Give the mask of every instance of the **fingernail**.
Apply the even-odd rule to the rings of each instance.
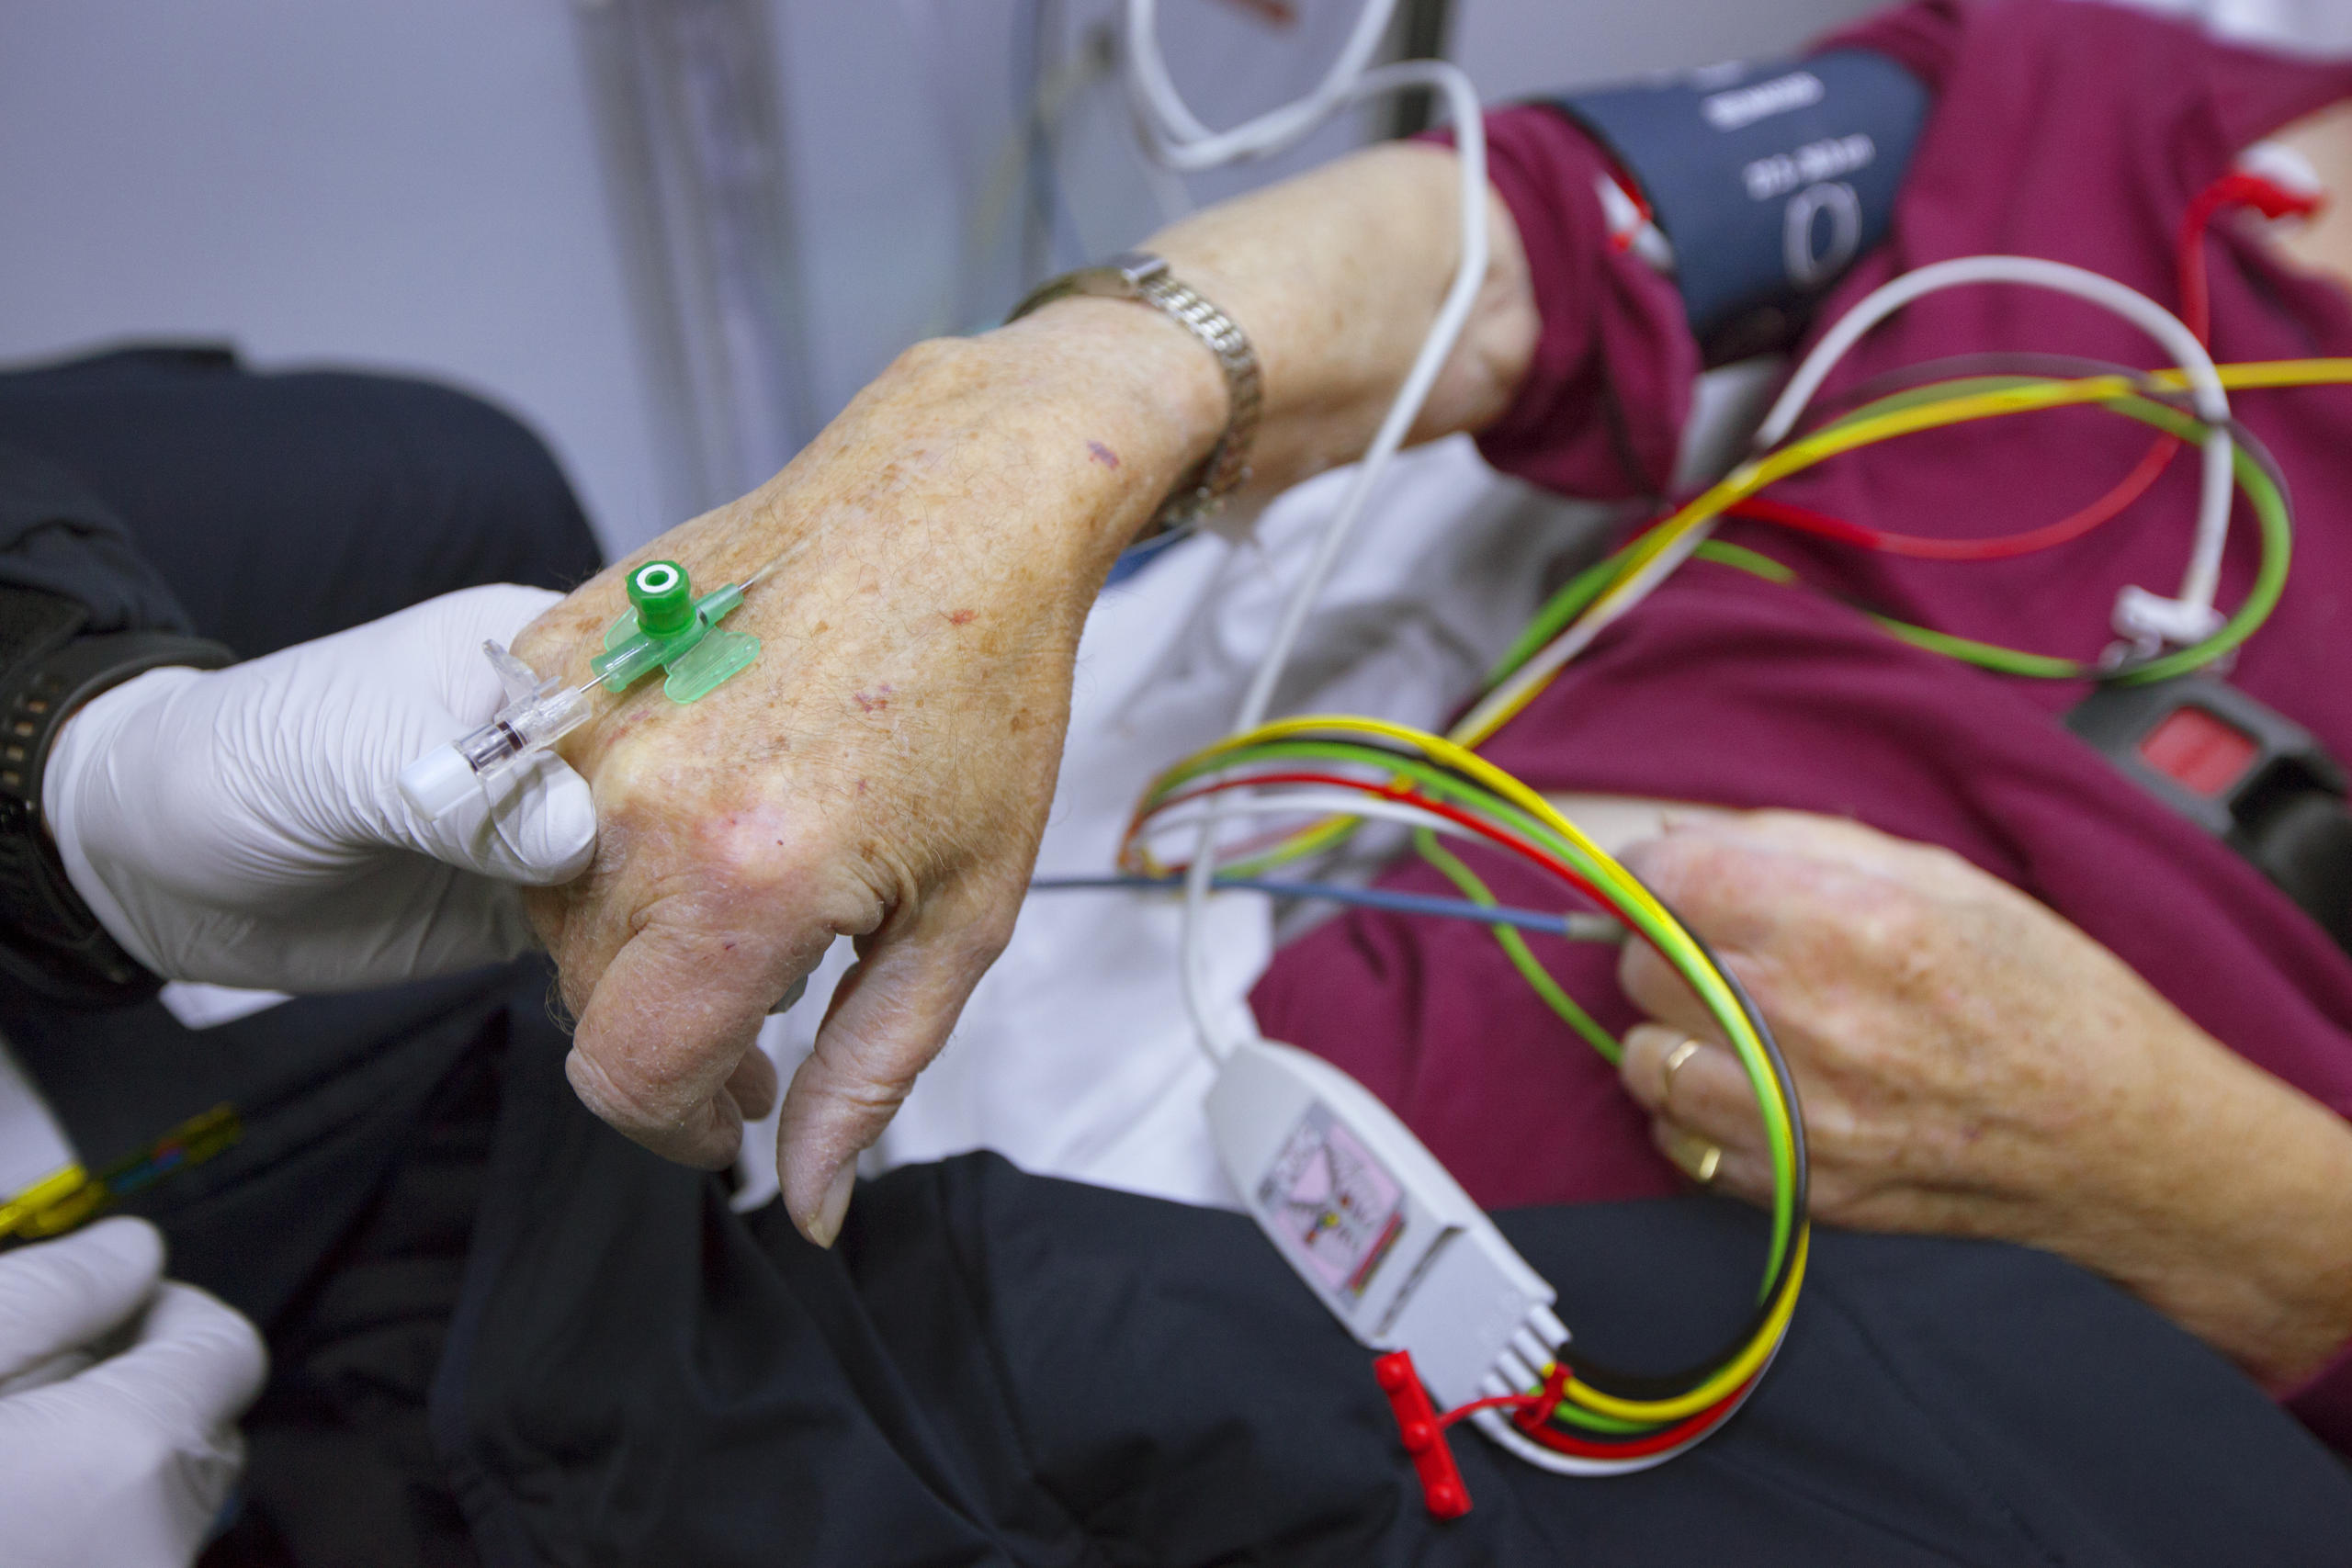
[[[1679,1127],[1669,1126],[1667,1131],[1665,1153],[1669,1160],[1702,1188],[1713,1183],[1718,1172],[1724,1154],[1722,1147],[1700,1135]]]
[[[853,1194],[856,1172],[853,1159],[844,1163],[836,1172],[818,1209],[804,1226],[804,1232],[812,1242],[829,1248],[838,1235]]]

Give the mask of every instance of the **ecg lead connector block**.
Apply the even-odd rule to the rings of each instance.
[[[1287,1261],[1359,1341],[1377,1350],[1408,1350],[1420,1378],[1442,1406],[1479,1398],[1513,1344],[1534,1321],[1551,1321],[1552,1288],[1517,1254],[1476,1204],[1392,1111],[1345,1073],[1295,1047],[1257,1040],[1238,1046],[1223,1064],[1206,1107],[1221,1162],[1250,1212]]]

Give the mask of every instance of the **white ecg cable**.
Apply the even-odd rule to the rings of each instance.
[[[1758,457],[1783,443],[1833,368],[1858,342],[1888,315],[1928,293],[1962,285],[2000,283],[2045,288],[2101,306],[2142,329],[2176,360],[2187,379],[2194,409],[2210,428],[2200,445],[2203,462],[2199,508],[2191,555],[2179,594],[2170,604],[2186,642],[2206,634],[2197,628],[2218,618],[2212,607],[2234,499],[2233,454],[2228,398],[2209,352],[2179,318],[2143,294],[2101,275],[2068,265],[2032,257],[1982,255],[1948,260],[1905,274],[1871,292],[1843,316],[1806,356],[1776,400],[1752,442]],[[1638,605],[1713,534],[1715,519],[1690,529],[1660,551],[1477,704],[1457,728],[1475,731],[1494,713],[1510,710],[1529,688],[1543,683],[1585,650],[1600,633]],[[2139,595],[2162,609],[2167,603],[2127,587],[2125,603]]]
[[[1484,837],[1467,827],[1412,803],[1340,789],[1284,786],[1279,794],[1252,793],[1236,797],[1216,796],[1155,813],[1148,830],[1153,836],[1190,827],[1215,826],[1231,818],[1296,816],[1314,820],[1345,817],[1394,821],[1416,828],[1428,828],[1439,836],[1485,843]]]
[[[1385,29],[1394,0],[1369,0],[1340,59],[1314,95],[1221,135],[1207,131],[1177,96],[1152,37],[1153,0],[1128,0],[1130,85],[1154,156],[1188,170],[1259,155],[1295,143],[1340,106],[1400,87],[1430,86],[1444,93],[1456,131],[1462,230],[1457,267],[1440,310],[1407,376],[1311,552],[1235,717],[1233,733],[1248,732],[1263,723],[1285,666],[1329,577],[1348,545],[1375,486],[1417,419],[1468,320],[1487,267],[1486,146],[1476,95],[1462,72],[1442,62],[1408,62],[1368,72],[1363,69]],[[1262,1088],[1285,1079],[1267,1065],[1298,1052],[1223,1034],[1204,975],[1201,921],[1216,865],[1220,823],[1228,817],[1295,816],[1303,812],[1403,821],[1452,837],[1476,836],[1465,826],[1407,802],[1336,788],[1283,786],[1278,793],[1252,792],[1245,783],[1233,793],[1214,794],[1152,827],[1198,828],[1184,881],[1180,960],[1182,988],[1197,1041],[1218,1071],[1208,1111],[1221,1139],[1245,1116],[1217,1105],[1228,1082]],[[1555,1359],[1568,1332],[1549,1308],[1552,1293],[1495,1233],[1492,1243],[1540,1296],[1487,1363],[1480,1383],[1488,1396],[1517,1393],[1544,1382],[1534,1367]],[[1516,1456],[1554,1473],[1599,1476],[1629,1473],[1674,1458],[1717,1429],[1715,1420],[1671,1449],[1629,1460],[1555,1453],[1489,1407],[1472,1416],[1484,1434]],[[1431,1250],[1411,1277],[1442,1279],[1450,1266]],[[1365,1095],[1368,1105],[1351,1129],[1395,1122]],[[1473,1311],[1487,1328],[1496,1309],[1490,1288]],[[1219,1147],[1228,1175],[1249,1168],[1245,1157]],[[1400,1122],[1393,1135],[1436,1165]],[[1453,1269],[1487,1255],[1457,1245]],[[1437,1181],[1466,1205],[1469,1201],[1438,1169]],[[1446,1333],[1453,1337],[1471,1328],[1464,1314]],[[1758,1386],[1751,1378],[1733,1408]]]
[[[1848,311],[1809,353],[1773,405],[1754,440],[1759,453],[1783,441],[1832,369],[1857,343],[1888,315],[1927,294],[1959,286],[1991,283],[2023,285],[2065,293],[2104,308],[2137,326],[2171,355],[2188,381],[2193,407],[2209,430],[2200,444],[2203,464],[2199,510],[2190,559],[2177,599],[2197,612],[2211,612],[2234,494],[2229,400],[2209,352],[2179,318],[2146,296],[2111,278],[2081,267],[2040,258],[1989,254],[1951,259],[1906,273],[1871,293]]]
[[[1387,30],[1397,0],[1367,0],[1355,27],[1321,82],[1312,92],[1222,133],[1212,130],[1195,117],[1176,88],[1158,47],[1157,0],[1129,0],[1127,7],[1127,79],[1148,152],[1155,162],[1184,174],[1276,154],[1308,136],[1340,107],[1363,96],[1366,69]]]
[[[1385,469],[1412,427],[1467,321],[1488,265],[1485,136],[1476,93],[1464,73],[1442,61],[1409,61],[1365,70],[1386,31],[1396,0],[1369,0],[1339,56],[1314,92],[1225,132],[1211,131],[1184,104],[1158,51],[1155,0],[1128,0],[1126,63],[1129,87],[1149,154],[1171,168],[1191,172],[1272,154],[1301,141],[1339,109],[1380,94],[1430,87],[1444,95],[1453,124],[1461,188],[1459,253],[1456,273],[1412,366],[1327,525],[1241,704],[1232,729],[1244,732],[1261,724],[1297,638]],[[1218,807],[1206,813],[1186,885],[1180,961],[1184,995],[1202,1046],[1215,1061],[1231,1050],[1207,993],[1198,924],[1213,877]]]
[[[1506,1414],[1492,1408],[1474,1412],[1469,1417],[1490,1439],[1526,1462],[1556,1474],[1584,1477],[1603,1477],[1628,1474],[1655,1467],[1684,1454],[1714,1434],[1762,1385],[1763,1380],[1786,1340],[1778,1341],[1724,1416],[1676,1446],[1632,1460],[1599,1460],[1557,1452],[1538,1444],[1516,1427]],[[1489,1377],[1483,1388],[1489,1396],[1527,1392],[1526,1388],[1513,1388],[1498,1373]]]

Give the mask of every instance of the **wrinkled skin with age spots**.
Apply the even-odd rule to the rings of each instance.
[[[602,834],[592,873],[533,908],[579,1022],[567,1070],[585,1103],[626,1134],[673,1159],[716,1168],[735,1155],[743,1121],[774,1104],[775,1075],[752,1043],[764,1012],[843,933],[861,953],[785,1100],[778,1161],[786,1208],[806,1235],[830,1243],[850,1197],[854,1155],[876,1137],[1011,931],[1053,792],[1080,630],[1111,562],[1225,429],[1229,399],[1215,357],[1181,325],[1136,302],[1072,298],[982,337],[921,345],[901,357],[775,479],[752,495],[675,529],[567,599],[517,645],[536,668],[578,680],[621,603],[620,576],[638,560],[667,556],[712,585],[784,558],[729,621],[765,644],[753,667],[689,707],[641,689],[562,747],[594,789]],[[1267,494],[1362,451],[1411,361],[1455,266],[1458,169],[1445,149],[1386,146],[1191,218],[1153,242],[1181,275],[1247,326],[1265,378],[1251,488]],[[1478,307],[1413,434],[1418,440],[1480,426],[1505,410],[1534,344],[1536,316],[1516,232],[1499,199],[1488,200],[1493,254]]]
[[[1900,841],[1853,823],[1790,812],[1715,816],[1629,848],[1624,862],[1718,950],[1771,1024],[1796,1079],[1808,1132],[1813,1214],[1860,1228],[1999,1237],[2057,1251],[2121,1283],[2272,1385],[2282,1388],[2316,1370],[2352,1332],[2352,1126],[2208,1036],[2111,953],[2031,898],[1940,849]],[[1631,943],[1621,965],[1626,993],[1657,1021],[1629,1032],[1621,1074],[1670,1157],[1700,1137],[1724,1150],[1714,1185],[1760,1203],[1771,1195],[1760,1124],[1745,1076],[1694,996],[1649,947]],[[1702,1043],[1666,1082],[1666,1060],[1687,1036]]]
[[[673,530],[559,606],[522,644],[526,658],[577,674],[619,604],[618,580],[632,561],[662,555],[685,561],[698,584],[742,579],[781,552],[786,558],[729,623],[764,639],[754,668],[689,707],[670,704],[648,685],[567,741],[566,754],[594,784],[602,829],[595,865],[581,883],[538,897],[535,910],[579,1023],[568,1072],[589,1106],[661,1154],[711,1167],[734,1156],[742,1122],[774,1104],[774,1070],[751,1043],[764,1013],[840,933],[855,937],[862,955],[786,1104],[795,1217],[823,1240],[838,1226],[853,1162],[944,1038],[965,997],[1009,937],[1055,782],[1075,649],[1092,585],[1148,504],[1101,482],[1085,422],[1146,419],[1155,393],[1133,383],[1090,405],[1071,394],[1102,378],[1087,366],[1007,355],[983,344],[941,344],[912,350],[785,472],[757,494]],[[1128,464],[1162,489],[1173,483],[1189,448],[1166,438]],[[1168,393],[1161,423],[1178,431],[1202,422]],[[1141,455],[1150,440],[1122,428],[1111,439]],[[1053,374],[1058,397],[1023,386]]]

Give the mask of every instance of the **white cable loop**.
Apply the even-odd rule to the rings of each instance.
[[[1890,314],[1928,293],[1961,285],[2006,283],[2047,288],[2095,303],[2137,325],[2170,355],[2186,375],[2197,413],[2211,427],[2201,445],[2204,465],[2197,533],[2178,600],[2202,613],[2211,610],[2234,492],[2229,402],[2211,355],[2183,321],[2149,298],[2115,280],[2077,266],[2031,256],[1984,255],[1951,259],[1907,273],[1872,292],[1844,315],[1811,351],[1773,405],[1754,441],[1759,452],[1780,445],[1838,362],[1870,331]]]
[[[1149,834],[1227,819],[1282,816],[1322,818],[1340,815],[1398,821],[1415,827],[1426,827],[1441,836],[1484,841],[1480,835],[1456,822],[1407,802],[1335,789],[1318,790],[1285,787],[1280,793],[1215,798],[1173,808],[1152,818]]]
[[[1325,77],[1310,94],[1224,132],[1214,132],[1195,117],[1176,88],[1159,49],[1156,0],[1129,0],[1127,10],[1129,89],[1152,156],[1167,166],[1187,174],[1277,153],[1303,139],[1357,93],[1359,82],[1387,30],[1396,0],[1368,0],[1355,27]]]
[[[2211,427],[2201,445],[2203,458],[2199,510],[2190,560],[2176,602],[2126,588],[2122,605],[2143,595],[2171,626],[2173,641],[2196,641],[2217,617],[2212,608],[2234,495],[2229,402],[2211,356],[2183,322],[2152,299],[2110,278],[2069,265],[2038,258],[1986,255],[1948,260],[1905,274],[1870,294],[1842,317],[1806,357],[1776,401],[1753,440],[1758,455],[1781,446],[1835,365],[1873,327],[1896,310],[1930,292],[1964,284],[2000,282],[2046,288],[2098,304],[2137,325],[2174,356],[2188,380],[2195,408]],[[1605,629],[1628,613],[1694,554],[1715,529],[1713,519],[1683,533],[1482,699],[1462,721],[1463,728],[1476,729],[1574,660]]]
[[[1274,153],[1301,141],[1340,107],[1380,93],[1429,86],[1443,93],[1454,125],[1461,192],[1459,253],[1456,272],[1419,352],[1325,528],[1236,716],[1235,734],[1261,725],[1291,653],[1374,487],[1418,417],[1475,304],[1487,268],[1486,147],[1479,104],[1466,75],[1441,61],[1406,62],[1365,72],[1393,14],[1395,0],[1368,0],[1344,48],[1323,81],[1310,96],[1222,133],[1209,131],[1182,100],[1157,47],[1155,0],[1128,0],[1128,81],[1149,152],[1167,166],[1188,173]],[[1222,819],[1315,810],[1404,821],[1453,837],[1475,836],[1457,823],[1404,803],[1336,790],[1288,789],[1270,797],[1216,795],[1201,804],[1197,844],[1185,878],[1180,965],[1186,1001],[1201,1045],[1219,1064],[1235,1044],[1222,1038],[1204,973],[1200,922],[1216,868],[1216,838]],[[1702,1440],[1715,1426],[1667,1451],[1630,1461],[1597,1461],[1556,1453],[1532,1441],[1491,1408],[1471,1417],[1489,1438],[1540,1469],[1576,1475],[1621,1475],[1666,1462]],[[1547,1307],[1516,1337],[1558,1345],[1568,1333]],[[1540,1380],[1515,1348],[1502,1351],[1502,1361],[1532,1383]],[[1492,1394],[1521,1393],[1492,1373],[1486,1388]]]
[[[1234,723],[1235,733],[1261,724],[1299,634],[1386,466],[1409,432],[1465,324],[1487,270],[1486,146],[1476,92],[1463,72],[1442,61],[1412,61],[1365,70],[1386,33],[1396,0],[1369,0],[1337,58],[1313,93],[1224,132],[1211,131],[1185,105],[1159,51],[1156,0],[1127,0],[1127,82],[1150,155],[1168,166],[1187,173],[1273,154],[1301,141],[1343,107],[1383,93],[1430,87],[1443,94],[1455,128],[1461,187],[1459,251],[1456,272],[1422,346],[1325,529],[1255,674]],[[1244,803],[1219,797],[1203,816],[1199,845],[1186,878],[1179,965],[1186,1004],[1204,1052],[1218,1063],[1232,1050],[1208,991],[1200,924],[1214,870],[1213,841],[1219,819]],[[1355,807],[1353,815],[1386,815]]]

